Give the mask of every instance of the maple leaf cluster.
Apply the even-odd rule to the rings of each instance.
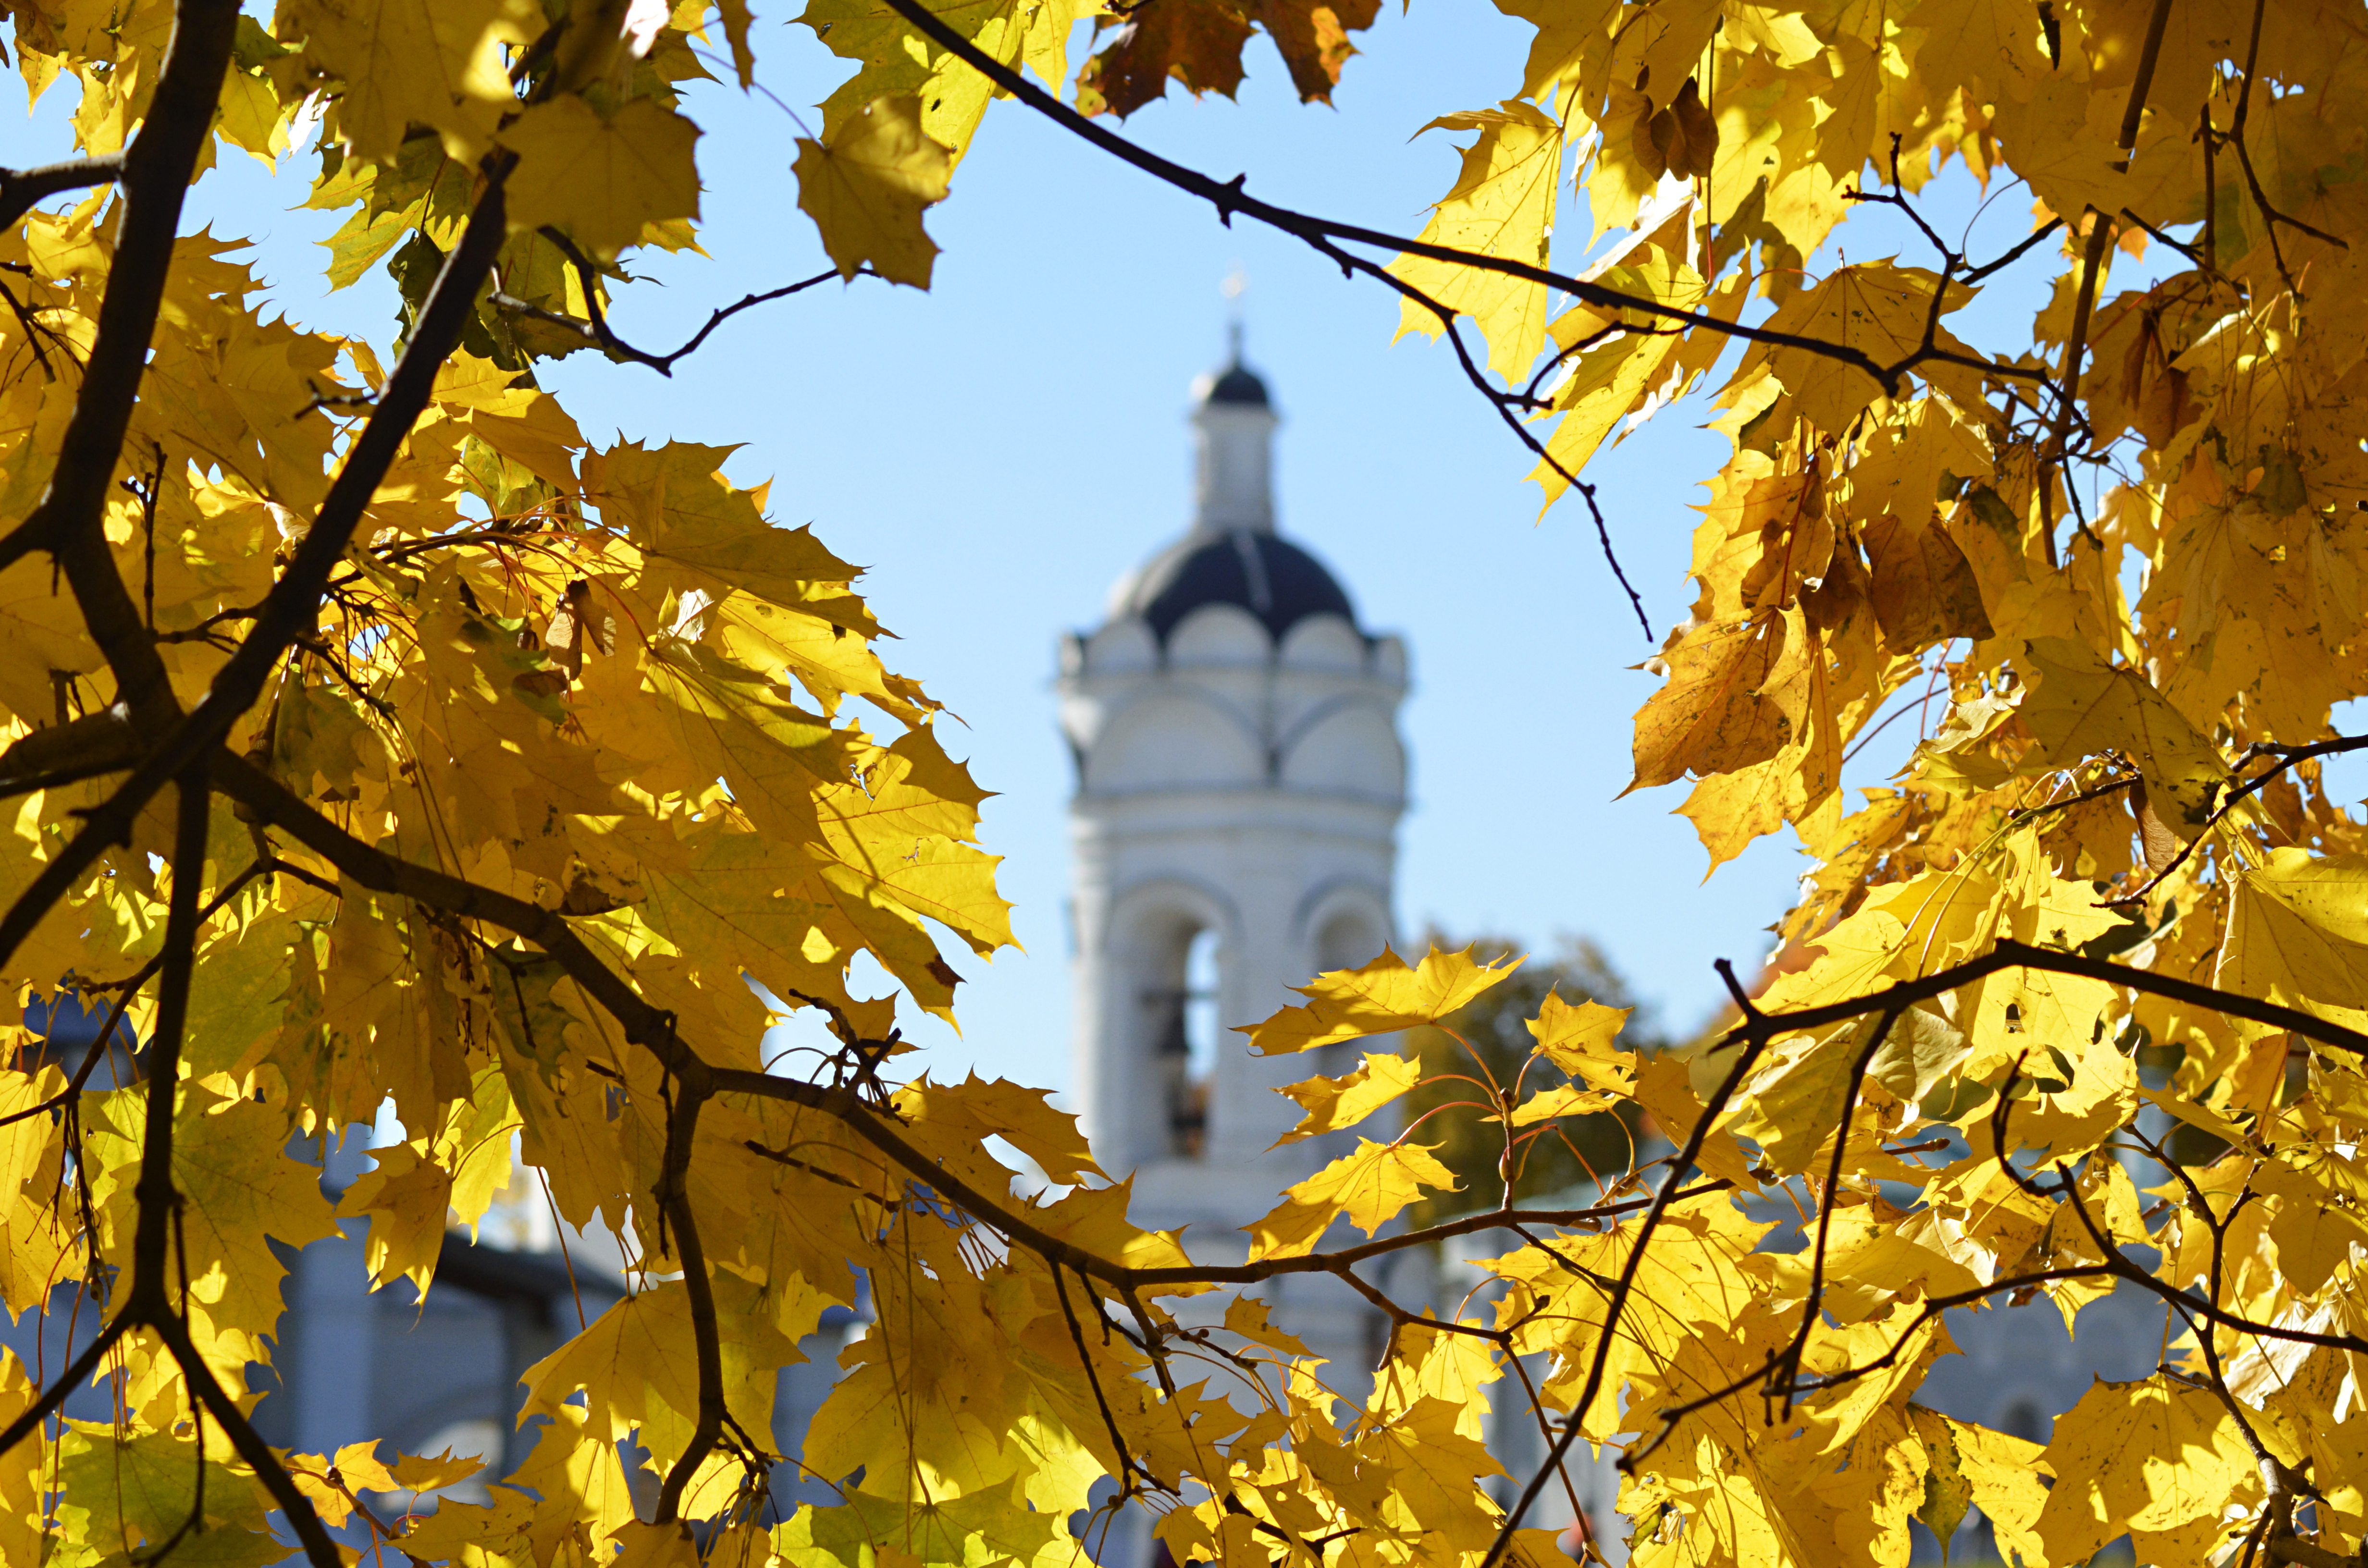
[[[275,1562],[284,1529],[321,1568],[374,1551],[467,1565],[1068,1563],[1137,1506],[1177,1561],[1482,1567],[1554,1557],[1532,1510],[1586,1443],[1616,1455],[1630,1559],[1641,1564],[1906,1563],[1917,1526],[1946,1541],[1976,1507],[2008,1558],[2069,1566],[2126,1536],[2143,1562],[2339,1562],[2368,1534],[2360,1141],[2368,1125],[2368,842],[2321,772],[2368,677],[2360,616],[2368,469],[2359,420],[2368,24],[2353,5],[2226,0],[1861,5],[1501,0],[1536,36],[1508,99],[1432,122],[1473,141],[1418,236],[1274,207],[1132,144],[1088,113],[1236,84],[1254,28],[1273,37],[1303,97],[1329,94],[1372,5],[814,0],[804,18],[853,68],[793,168],[833,268],[728,308],[671,353],[624,341],[606,316],[632,251],[697,242],[699,131],[684,107],[711,59],[756,82],[746,5],[287,0],[267,24],[226,0],[11,1],[14,62],[35,96],[73,77],[74,156],[0,176],[0,961],[14,997],[102,1013],[86,1051],[12,1022],[0,1082],[0,1303],[85,1327],[47,1382],[0,1353],[0,1562]],[[960,971],[1011,940],[968,773],[939,744],[937,704],[886,665],[854,570],[692,443],[592,445],[530,371],[560,353],[666,369],[736,312],[843,277],[926,285],[936,249],[922,223],[1000,95],[1235,219],[1269,224],[1399,298],[1531,452],[1551,505],[1614,434],[1698,392],[1732,443],[1695,534],[1693,601],[1634,731],[1636,785],[1679,783],[1713,863],[1788,827],[1816,862],[1770,973],[1691,1048],[1623,1046],[1624,1008],[1547,987],[1503,1025],[1510,960],[1439,952],[1325,976],[1248,1035],[1265,1054],[1360,1046],[1358,1064],[1287,1090],[1331,1158],[1231,1240],[1143,1232],[1072,1122],[1033,1090],[912,1073],[898,1006],[950,1017]],[[467,1479],[450,1457],[273,1451],[251,1422],[281,1320],[279,1253],[360,1222],[373,1285],[431,1290],[447,1226],[479,1221],[524,1167],[565,1224],[616,1239],[632,1290],[528,1374],[529,1458],[488,1503],[389,1507]],[[2042,1446],[1919,1403],[1955,1311],[2077,1315],[2110,1290],[2160,1307],[2162,1364],[2149,1378],[2071,1392]],[[312,136],[335,285],[384,265],[403,297],[402,338],[382,347],[264,318],[237,247],[188,222],[191,180],[224,147],[273,162]],[[1390,1326],[1377,1368],[1330,1368],[1269,1316],[1261,1287],[1304,1274],[1360,1292]],[[1956,160],[2038,199],[2031,236],[1983,261],[1941,242],[1917,194]],[[771,1389],[828,1309],[871,1312],[797,1455],[772,1452]],[[1399,1301],[1360,1267],[1476,1234],[1504,1244],[1461,1305]],[[1975,345],[1947,323],[2009,267],[2047,295],[2026,342]],[[1855,210],[1894,208],[1933,254],[1805,271]],[[1909,707],[1936,717],[1891,785],[1845,800],[1844,758]],[[302,1152],[366,1121],[400,1132],[333,1203]],[[1534,1415],[1551,1456],[1500,1501],[1490,1402]],[[824,1019],[832,1048],[768,1062],[758,1039],[790,1011]],[[1519,1174],[1551,1139],[1589,1179],[1540,1195]],[[788,1462],[837,1494],[780,1519],[768,1482]],[[1590,218],[1584,271],[1556,271],[1561,206]],[[116,1418],[64,1419],[67,1395],[97,1380]],[[2114,291],[2111,262],[2152,254],[2160,280]],[[1067,89],[1072,33],[1106,33]],[[1494,1147],[1496,1193],[1456,1175]]]

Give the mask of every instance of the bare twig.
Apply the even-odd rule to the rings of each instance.
[[[2274,758],[2274,765],[2251,779],[2233,787],[2223,784],[2218,800],[2205,821],[2166,865],[2133,892],[2100,902],[2102,908],[2139,903],[2191,858],[2210,829],[2222,821],[2237,803],[2260,790],[2287,769],[2306,760],[2368,748],[2368,734],[2299,745],[2256,743],[2236,759],[2230,771],[2240,771],[2255,760]]]
[[[915,0],[885,0],[889,6],[919,31],[1023,103],[1109,153],[1214,206],[1228,227],[1235,214],[1247,216],[1325,250],[1330,241],[1363,244],[1508,276],[1561,290],[1584,303],[1612,310],[1633,310],[1657,318],[1771,347],[1794,348],[1855,366],[1895,392],[1900,377],[1927,362],[1947,362],[2011,379],[2044,379],[2021,368],[1947,351],[1918,351],[1887,366],[1850,346],[1723,319],[1508,257],[1469,252],[1312,216],[1247,196],[1243,176],[1224,183],[1143,149],[1076,111],[981,50]]]
[[[2257,73],[2260,43],[2267,0],[2255,0],[2238,99],[2228,132],[2213,132],[2206,118],[2207,167],[2210,143],[2214,140],[2235,148],[2249,195],[2263,217],[2265,234],[2271,247],[2273,262],[2289,294],[2299,292],[2276,232],[2281,222],[2324,242],[2349,250],[2348,242],[2279,210],[2270,202],[2250,158],[2247,136],[2249,108]]]
[[[598,270],[564,232],[547,226],[539,232],[565,256],[575,271],[586,302],[588,320],[550,311],[499,291],[491,296],[495,308],[575,333],[588,346],[601,348],[616,359],[645,365],[670,378],[674,364],[696,351],[724,321],[752,307],[793,295],[842,277],[836,267],[775,290],[749,294],[732,305],[718,308],[690,339],[670,353],[655,354],[635,347],[618,337],[609,324],[599,296]],[[868,264],[859,268],[855,276],[878,277]]]

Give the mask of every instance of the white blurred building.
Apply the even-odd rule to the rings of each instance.
[[[1187,1248],[1202,1262],[1240,1262],[1247,1254],[1243,1227],[1275,1206],[1281,1191],[1355,1146],[1355,1131],[1276,1147],[1301,1110],[1273,1090],[1317,1073],[1338,1074],[1387,1040],[1364,1040],[1312,1056],[1254,1057],[1235,1029],[1301,1000],[1291,990],[1320,971],[1362,965],[1393,941],[1395,831],[1406,801],[1406,756],[1395,721],[1408,684],[1403,640],[1362,627],[1341,584],[1315,556],[1277,531],[1271,480],[1276,416],[1266,384],[1239,361],[1196,387],[1197,506],[1190,528],[1116,585],[1101,625],[1062,642],[1061,722],[1073,752],[1074,1101],[1102,1167],[1133,1182],[1133,1218],[1150,1228],[1184,1228]],[[1343,1399],[1361,1403],[1387,1337],[1385,1319],[1344,1283],[1320,1276],[1291,1276],[1258,1286],[1274,1321],[1327,1361],[1325,1380]],[[1404,1304],[1419,1312],[1441,1290],[1437,1258],[1404,1253],[1360,1271]],[[1106,1568],[1140,1568],[1162,1560],[1139,1513],[1087,1542]],[[1511,1398],[1491,1421],[1508,1465],[1524,1482],[1542,1454],[1527,1407]],[[1568,1498],[1558,1493],[1529,1524],[1557,1528],[1570,1522]],[[1342,1224],[1326,1245],[1363,1239]]]
[[[1359,628],[1349,597],[1325,565],[1276,530],[1269,478],[1275,416],[1264,383],[1237,361],[1197,388],[1198,512],[1189,531],[1117,585],[1100,627],[1063,640],[1059,687],[1063,727],[1073,751],[1074,1101],[1103,1168],[1134,1177],[1134,1218],[1156,1229],[1184,1226],[1196,1256],[1240,1258],[1247,1244],[1238,1228],[1273,1206],[1279,1192],[1340,1152],[1328,1139],[1273,1148],[1301,1113],[1274,1089],[1354,1062],[1353,1049],[1332,1060],[1253,1056],[1233,1029],[1300,1000],[1290,991],[1319,971],[1363,964],[1392,940],[1395,828],[1406,801],[1406,759],[1395,720],[1407,686],[1404,643]],[[1338,1287],[1282,1291],[1277,1313],[1323,1355],[1367,1366],[1380,1346],[1381,1320],[1349,1291]]]

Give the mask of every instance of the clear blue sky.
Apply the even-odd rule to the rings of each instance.
[[[901,642],[890,655],[967,722],[946,738],[996,798],[984,819],[1025,949],[987,966],[963,957],[962,1038],[922,1021],[940,1074],[979,1069],[1056,1087],[1069,1079],[1065,802],[1072,780],[1050,690],[1057,633],[1096,622],[1110,585],[1188,520],[1187,383],[1223,353],[1225,275],[1246,269],[1248,351],[1284,414],[1278,457],[1281,528],[1332,563],[1367,624],[1409,640],[1416,686],[1403,715],[1414,767],[1397,898],[1400,930],[1502,934],[1548,949],[1558,933],[1591,935],[1672,1024],[1691,1025],[1718,1002],[1711,960],[1757,960],[1804,865],[1787,839],[1767,841],[1702,885],[1705,859],[1670,788],[1613,801],[1628,779],[1629,720],[1656,680],[1628,668],[1651,653],[1575,504],[1538,519],[1527,458],[1437,346],[1394,342],[1396,301],[1284,238],[1213,214],[1008,102],[996,106],[930,229],[942,247],[933,291],[837,284],[738,317],[670,380],[581,354],[542,373],[593,439],[678,437],[742,447],[728,469],[743,483],[772,476],[774,513],[871,569],[863,586]],[[1271,46],[1256,43],[1240,103],[1173,97],[1135,116],[1126,134],[1266,198],[1410,234],[1455,173],[1453,142],[1415,131],[1438,113],[1487,106],[1517,88],[1530,30],[1481,0],[1425,0],[1405,15],[1384,11],[1329,108],[1297,105]],[[789,174],[797,129],[781,107],[719,86],[696,96],[709,257],[646,257],[652,281],[626,291],[615,320],[632,339],[670,349],[714,306],[826,265]],[[1701,409],[1678,408],[1600,459],[1594,471],[1620,551],[1660,631],[1684,614],[1695,486],[1725,456]],[[194,198],[189,227],[254,238],[279,305],[308,325],[391,338],[393,298],[382,274],[324,299],[316,249],[335,217],[295,210],[309,153],[275,187],[259,165],[229,153]],[[759,80],[805,117],[848,70],[777,10],[759,14]],[[0,152],[14,165],[61,153],[63,88]],[[1977,250],[1989,255],[2028,228],[2028,198],[2011,192],[1991,207]],[[1844,243],[1863,257],[1899,247],[1854,233]],[[1574,206],[1562,227],[1574,244],[1588,227]]]

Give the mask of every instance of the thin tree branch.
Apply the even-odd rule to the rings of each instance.
[[[1962,280],[1969,284],[1977,282],[2020,260],[2024,255],[2052,235],[2064,225],[2061,217],[2055,217],[2034,230],[2021,241],[1990,262],[1965,271]]]
[[[2100,902],[2100,907],[2114,907],[2140,903],[2191,858],[2210,829],[2221,822],[2238,802],[2255,793],[2290,767],[2308,759],[2368,748],[2368,734],[2294,746],[2256,742],[2232,764],[2232,771],[2240,770],[2253,761],[2267,757],[2277,758],[2273,767],[2238,787],[2221,786],[2225,791],[2202,826],[2165,867],[2131,893]]]
[[[236,1453],[245,1460],[281,1510],[313,1568],[344,1568],[345,1557],[323,1524],[312,1502],[300,1490],[279,1457],[259,1435],[211,1370],[177,1319],[169,1317],[154,1327],[175,1358],[194,1393],[223,1428]]]
[[[210,817],[209,771],[202,760],[180,776],[168,907],[162,948],[156,1024],[148,1051],[141,1162],[133,1190],[136,1208],[130,1288],[124,1311],[134,1320],[153,1327],[176,1315],[166,1288],[171,1221],[180,1200],[172,1172],[181,1052],[196,954]]]
[[[160,951],[120,984],[121,994],[96,1036],[97,1042],[60,1093],[21,1109],[0,1116],[0,1129],[78,1101],[95,1068],[112,1051],[115,1036],[138,992],[164,965],[168,953]],[[273,858],[258,858],[221,889],[196,918],[199,928],[257,876],[284,871],[320,887],[334,895],[337,890],[311,872]]]
[[[590,319],[580,319],[545,309],[499,291],[490,301],[496,309],[575,333],[588,346],[603,349],[614,358],[647,366],[670,378],[674,364],[696,351],[722,324],[745,310],[802,292],[841,277],[835,267],[797,282],[760,293],[751,293],[735,303],[714,310],[706,324],[681,347],[667,354],[653,354],[619,339],[609,324],[599,298],[598,270],[563,231],[546,226],[539,233],[564,255],[577,274]],[[855,276],[879,277],[868,264],[858,268]]]
[[[1554,1475],[1560,1471],[1583,1429],[1587,1414],[1601,1392],[1622,1314],[1634,1288],[1636,1277],[1659,1225],[1678,1198],[1686,1170],[1693,1165],[1707,1139],[1739,1087],[1778,1031],[1736,984],[1730,967],[1720,961],[1720,974],[1744,1010],[1748,1044],[1707,1102],[1643,1220],[1606,1303],[1586,1380],[1574,1399],[1561,1434],[1507,1515],[1478,1568],[1494,1568],[1504,1560],[1523,1520]]]
[[[136,1209],[130,1288],[119,1314],[61,1379],[0,1436],[0,1452],[20,1440],[83,1380],[130,1327],[142,1327],[161,1336],[190,1385],[192,1399],[214,1414],[237,1450],[278,1502],[314,1568],[343,1568],[343,1559],[315,1511],[218,1381],[191,1340],[168,1288],[172,1233],[180,1201],[172,1173],[181,1045],[188,1009],[211,813],[208,769],[203,760],[181,774],[156,1028],[149,1051],[141,1161],[133,1189]]]
[[[2113,223],[2109,214],[2094,212],[2083,256],[2081,274],[2059,375],[2058,400],[2046,457],[2039,477],[2044,543],[2049,566],[2058,565],[2047,482],[2049,467],[2062,470],[2078,397],[2088,332],[2105,252],[2111,242]],[[2119,134],[2117,168],[2125,170],[2134,153],[2167,24],[2171,0],[2155,0]],[[2079,531],[2101,551],[2102,547],[2082,521]]]
[[[12,289],[0,283],[0,299],[4,299],[25,335],[26,343],[42,370],[45,380],[55,381],[56,372],[40,340],[44,328]],[[11,562],[30,547],[29,542],[6,558]],[[13,530],[9,539],[12,543],[19,536]]]
[[[1070,1337],[1119,1462],[1122,1495],[1133,1491],[1133,1478],[1140,1469],[1110,1405],[1070,1299],[1060,1262],[1047,1258],[1057,1297]],[[1146,1473],[1144,1478],[1156,1487],[1156,1483]]]
[[[1782,1398],[1782,1414],[1789,1417],[1793,1398],[1789,1386],[1797,1376],[1802,1358],[1820,1315],[1827,1264],[1830,1227],[1846,1164],[1853,1114],[1870,1065],[1899,1018],[1899,1011],[1886,1010],[1854,1060],[1845,1085],[1826,1189],[1819,1209],[1810,1278],[1798,1327],[1791,1343],[1774,1358],[1774,1366],[1782,1369],[1786,1386]]]
[[[2267,0],[2256,0],[2238,100],[2229,131],[2217,139],[2235,147],[2248,191],[2264,220],[2264,232],[2271,248],[2273,262],[2288,292],[2299,293],[2296,282],[2291,272],[2276,233],[2281,222],[2317,239],[2348,250],[2348,242],[2283,212],[2271,205],[2249,155],[2247,135],[2250,102],[2257,72],[2259,50]],[[2206,118],[2207,148],[2212,136]]]
[[[2007,969],[2024,968],[2089,978],[2267,1024],[2368,1058],[2368,1036],[2296,1009],[2127,965],[2001,938],[1989,953],[1917,979],[1902,981],[1865,996],[1765,1017],[1783,1032],[1798,1032],[1874,1012],[1902,1009]],[[1730,1034],[1730,1040],[1748,1035],[1748,1024]]]
[[[1244,176],[1224,183],[1140,147],[1084,116],[983,51],[916,0],[885,0],[891,10],[1008,94],[1105,152],[1212,205],[1228,227],[1235,213],[1246,215],[1333,255],[1328,241],[1362,244],[1501,274],[1563,290],[1580,301],[1601,308],[1634,311],[1755,343],[1798,349],[1855,366],[1894,393],[1901,376],[1926,362],[1956,363],[2000,377],[2040,381],[2039,372],[1942,350],[1920,350],[1887,366],[1849,345],[1732,322],[1513,259],[1469,252],[1301,213],[1247,196]]]
[[[2092,224],[2085,244],[2073,315],[2061,363],[2057,403],[2046,451],[2039,474],[2043,542],[2049,567],[2060,565],[2054,534],[2055,517],[2050,499],[2049,471],[2062,472],[2080,388],[2087,335],[2104,255],[2112,241],[2113,222],[2106,213],[2092,211]],[[2101,548],[2082,522],[2080,531]],[[2157,10],[2168,6],[2168,0],[2157,0]]]
[[[522,937],[559,962],[578,986],[617,1019],[628,1037],[694,1091],[742,1094],[799,1104],[837,1119],[917,1177],[959,1205],[1045,1256],[1118,1287],[1204,1282],[1251,1283],[1288,1274],[1322,1273],[1430,1241],[1522,1223],[1570,1226],[1599,1222],[1649,1206],[1643,1198],[1576,1210],[1488,1211],[1464,1216],[1409,1235],[1383,1237],[1326,1254],[1272,1258],[1244,1265],[1126,1268],[1035,1229],[997,1199],[971,1187],[908,1142],[860,1092],[860,1086],[829,1087],[750,1071],[710,1067],[676,1036],[672,1017],[651,1006],[583,943],[561,915],[539,905],[394,857],[353,837],[250,763],[223,753],[214,764],[220,790],[324,858],[359,886],[401,897],[461,918],[482,920]],[[1678,1196],[1684,1199],[1728,1188],[1724,1179],[1689,1185]]]
[[[651,1006],[581,944],[562,915],[393,857],[352,838],[250,765],[225,756],[217,761],[226,793],[322,855],[357,884],[402,895],[450,915],[489,921],[541,946],[622,1026],[629,1039],[653,1052],[686,1094],[741,1093],[804,1106],[831,1116],[946,1199],[1059,1268],[1129,1291],[1164,1284],[1244,1283],[1286,1272],[1341,1273],[1358,1259],[1387,1246],[1531,1219],[1521,1214],[1482,1214],[1407,1238],[1388,1238],[1326,1256],[1267,1261],[1235,1267],[1125,1268],[1042,1233],[995,1198],[973,1189],[905,1142],[897,1125],[850,1087],[832,1087],[711,1066],[677,1037],[672,1017]],[[1671,1174],[1650,1201],[1620,1279],[1610,1283],[1609,1308],[1590,1376],[1549,1457],[1507,1523],[1510,1530],[1565,1461],[1586,1412],[1600,1393],[1605,1361],[1645,1252],[1673,1203],[1725,1187],[1720,1182],[1686,1186],[1683,1179],[1720,1117],[1770,1042],[1783,1035],[1873,1012],[1893,1015],[1953,987],[2017,965],[2075,974],[2184,999],[2368,1054],[2368,1037],[2282,1006],[2109,962],[2006,942],[1978,959],[1863,997],[1784,1014],[1758,1009],[1726,965],[1720,970],[1746,1014],[1738,1034],[1749,1042],[1669,1165]],[[2128,1278],[2223,1326],[2271,1338],[2351,1349],[2368,1347],[2348,1336],[2318,1335],[2249,1322],[2208,1303],[2199,1304],[2118,1257],[2092,1267],[2047,1272],[2045,1279],[2109,1275]],[[1536,1218],[1541,1222],[1585,1222],[1635,1210],[1641,1200]],[[1872,1368],[1806,1382],[1786,1380],[1794,1396],[1838,1384]],[[1973,1293],[1976,1300],[2014,1285],[2002,1280]],[[677,1207],[667,1220],[677,1235],[688,1235]],[[1958,1302],[1928,1302],[1928,1314]]]
[[[38,1429],[41,1423],[59,1409],[74,1390],[85,1384],[131,1324],[127,1316],[120,1315],[102,1327],[94,1338],[35,1402],[0,1430],[0,1455],[4,1455]]]

